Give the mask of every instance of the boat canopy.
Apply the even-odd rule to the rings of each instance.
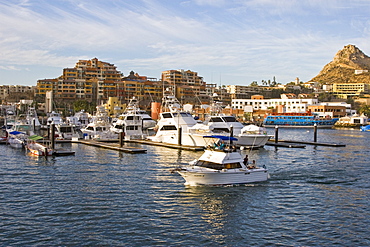
[[[16,131],[13,131],[9,132],[9,134],[15,135],[22,134],[26,134],[24,132]]]
[[[33,135],[29,137],[28,138],[28,139],[34,141],[39,140],[44,138],[42,137],[37,135]]]
[[[238,139],[234,137],[219,135],[212,135],[210,136],[203,136],[203,138],[215,138],[226,141],[237,141]]]

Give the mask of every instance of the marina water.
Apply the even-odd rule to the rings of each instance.
[[[199,157],[202,153],[135,144],[124,144],[146,148],[147,154],[130,154],[78,144],[63,144],[76,152],[75,156],[45,158],[26,155],[24,151],[13,149],[6,145],[0,145],[0,237],[2,246],[117,246],[121,245],[138,246],[292,246],[370,246],[370,211],[369,207],[370,189],[370,143],[370,132],[351,130],[319,129],[317,142],[346,143],[346,147],[307,146],[303,148],[277,148],[270,146],[257,150],[243,150],[242,155],[249,154],[251,160],[255,159],[258,164],[266,164],[272,177],[267,182],[238,186],[210,187],[185,187],[183,179],[177,174],[169,173],[171,169]],[[287,140],[313,141],[313,130],[301,129],[279,129],[279,138]]]

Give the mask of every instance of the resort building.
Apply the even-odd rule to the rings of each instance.
[[[333,94],[341,98],[343,98],[345,99],[352,96],[361,96],[359,95],[370,93],[370,88],[368,83],[334,83],[333,86],[332,90]]]
[[[284,99],[261,99],[261,95],[256,98],[252,97],[251,99],[232,99],[232,108],[237,109],[250,109],[254,111],[263,110],[275,109],[279,108],[280,109],[284,108],[284,112],[304,112],[308,111],[308,106],[318,104],[318,99],[310,99],[306,98],[292,99],[288,98]]]

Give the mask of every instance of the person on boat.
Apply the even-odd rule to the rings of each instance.
[[[243,161],[243,163],[246,167],[248,164],[248,155],[246,155]]]
[[[219,147],[220,150],[223,150],[225,148],[225,144],[224,141],[221,141],[221,143]]]
[[[248,165],[247,166],[248,169],[255,169],[256,167],[256,161],[254,160],[253,159],[252,164]]]

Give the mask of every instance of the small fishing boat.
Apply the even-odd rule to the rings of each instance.
[[[255,164],[250,164],[242,158],[241,154],[233,147],[232,142],[237,140],[237,138],[224,136],[206,136],[203,138],[209,138],[213,141],[216,137],[222,144],[216,147],[211,145],[209,145],[200,158],[189,163],[189,165],[174,170],[182,176],[185,180],[185,185],[193,186],[204,185],[232,185],[259,182],[268,180],[269,174],[265,165],[259,166]]]
[[[26,146],[28,150],[29,150],[31,155],[40,156],[52,156],[53,154],[53,149],[52,149],[41,143],[38,143],[37,140],[39,140],[43,138],[43,137],[37,135],[33,135],[33,136],[28,137],[27,145]]]
[[[367,126],[361,126],[360,129],[362,131],[370,131],[370,125],[365,125]]]
[[[9,132],[9,135],[7,139],[8,144],[12,147],[15,148],[19,149],[24,148],[24,147],[26,144],[26,140],[28,135],[25,134],[27,133],[16,131],[13,131]]]

